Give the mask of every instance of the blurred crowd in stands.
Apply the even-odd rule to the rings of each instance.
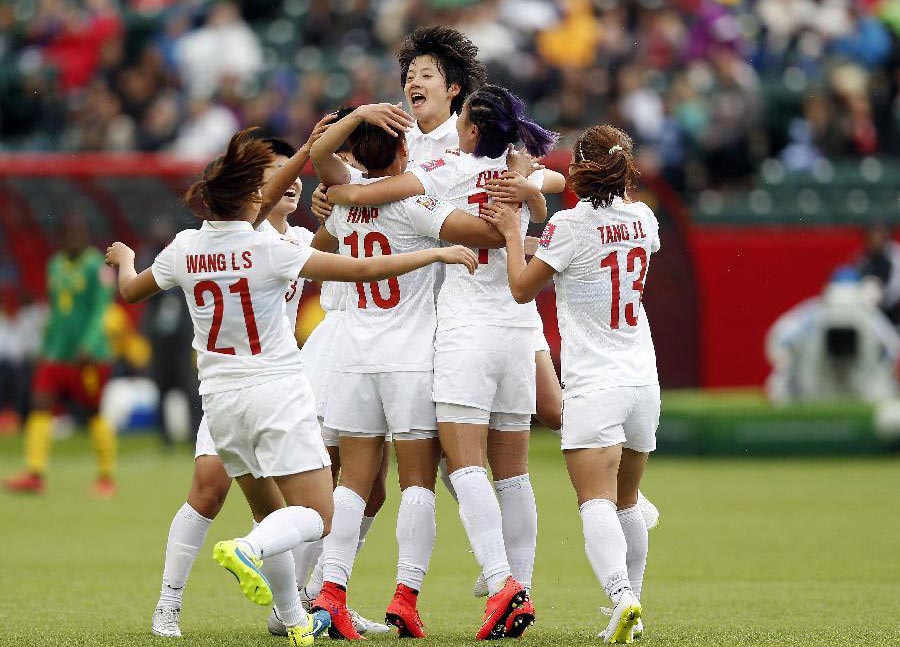
[[[221,149],[232,132],[249,123],[299,143],[322,113],[340,105],[402,98],[394,52],[402,37],[418,24],[451,24],[468,34],[478,46],[493,81],[515,88],[543,124],[561,130],[568,141],[586,125],[606,120],[623,125],[636,137],[643,167],[661,171],[683,192],[742,185],[765,158],[779,157],[790,170],[809,169],[819,158],[900,154],[900,0],[447,0],[255,0],[237,3],[200,0],[11,0],[0,5],[0,148],[10,150],[120,151],[125,150],[165,151],[205,157]]]

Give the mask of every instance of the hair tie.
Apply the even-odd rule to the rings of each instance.
[[[618,145],[615,145],[609,149],[608,153],[611,154],[617,151],[622,151],[624,150],[622,146],[617,144]]]
[[[583,153],[582,146],[582,142],[579,142],[577,148],[577,152],[579,159],[580,157],[579,161],[583,163],[584,162],[586,161]]]

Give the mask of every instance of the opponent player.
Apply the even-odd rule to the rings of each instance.
[[[490,592],[485,617],[476,638],[519,636],[534,620],[534,608],[523,585],[512,576],[503,538],[501,510],[486,474],[488,432],[528,431],[535,408],[535,379],[533,335],[538,320],[534,308],[515,305],[508,292],[505,271],[505,251],[480,249],[480,269],[472,279],[450,271],[438,297],[438,326],[435,347],[434,394],[440,439],[460,506],[460,513]],[[475,212],[489,199],[483,189],[486,182],[507,170],[507,147],[521,138],[531,155],[544,156],[558,137],[526,117],[521,100],[504,88],[488,85],[474,92],[466,101],[456,124],[461,148],[428,163],[411,165],[411,171],[376,183],[330,187],[327,198],[336,204],[375,205],[424,193]],[[505,469],[519,468],[523,456],[527,457],[528,433],[508,434],[507,448],[492,467],[495,478],[503,479]],[[533,558],[521,561],[523,579],[530,580]],[[546,208],[539,189],[528,207]],[[527,227],[529,209],[522,209],[522,227]],[[533,180],[540,185],[543,179],[541,170]]]
[[[217,543],[214,558],[236,576],[246,597],[265,606],[275,601],[293,644],[311,645],[314,633],[322,629],[301,608],[290,549],[304,541],[314,541],[329,532],[332,510],[329,462],[316,421],[309,385],[299,369],[299,351],[285,316],[284,294],[290,282],[301,276],[321,280],[378,280],[402,274],[439,261],[467,263],[474,272],[475,256],[463,247],[360,261],[316,252],[278,234],[253,232],[252,223],[257,221],[265,168],[271,163],[271,149],[246,130],[234,135],[224,156],[211,164],[202,180],[190,187],[188,200],[200,198],[208,213],[201,229],[183,231],[157,258],[152,267],[138,275],[134,269],[134,252],[118,242],[107,250],[107,263],[119,267],[119,289],[126,302],[140,301],[177,284],[185,291],[194,326],[203,401],[209,429],[229,477],[237,479],[259,524],[246,538]],[[272,587],[262,571],[264,556]]]
[[[217,454],[205,418],[201,421],[197,434],[193,479],[186,501],[174,516],[168,534],[160,598],[153,614],[151,631],[155,635],[166,637],[180,637],[180,613],[185,586],[195,559],[203,543],[212,520],[217,516],[227,496],[232,481]],[[288,216],[297,209],[301,188],[300,180],[295,176],[289,186],[285,187],[285,181],[307,163],[311,145],[324,130],[333,117],[328,116],[317,124],[309,140],[297,151],[284,140],[272,138],[262,140],[272,148],[273,162],[265,171],[263,196],[259,214],[263,219],[256,227],[257,231],[275,231],[308,247],[314,234],[305,228],[288,224]],[[296,327],[297,314],[303,285],[300,279],[292,282],[285,294],[286,314],[292,330]],[[281,182],[275,183],[276,174],[281,175]]]
[[[80,215],[69,215],[64,218],[60,233],[61,249],[47,264],[47,288],[50,313],[32,386],[34,408],[24,424],[26,472],[3,482],[10,492],[41,494],[45,487],[45,474],[52,444],[54,411],[65,405],[76,405],[76,414],[87,415],[90,439],[97,457],[98,475],[92,490],[95,496],[106,498],[114,496],[116,489],[113,477],[117,452],[116,431],[112,424],[99,413],[99,405],[104,386],[109,377],[111,356],[109,340],[102,322],[111,302],[113,280],[98,250],[88,245],[88,225]]]
[[[638,490],[649,452],[656,448],[655,435],[660,413],[660,395],[655,356],[649,324],[641,302],[651,254],[660,248],[658,222],[649,207],[628,197],[637,175],[629,136],[610,125],[589,128],[577,141],[568,184],[581,200],[575,208],[554,214],[547,226],[534,259],[526,266],[518,215],[501,203],[485,205],[481,217],[498,227],[507,240],[509,289],[518,303],[530,302],[553,277],[563,346],[563,378],[566,385],[562,447],[583,520],[586,553],[600,583],[614,604],[607,628],[599,635],[608,643],[630,643],[642,612],[639,600],[648,549],[647,527],[637,507]]]

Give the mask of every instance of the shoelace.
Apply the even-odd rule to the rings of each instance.
[[[611,617],[612,616],[614,612],[614,608],[602,606],[599,609],[601,614]]]
[[[180,611],[180,610],[173,608],[159,608],[160,625],[161,623],[165,629],[173,629],[177,627]]]

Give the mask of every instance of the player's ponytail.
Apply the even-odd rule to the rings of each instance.
[[[594,208],[608,208],[615,197],[624,197],[627,190],[633,187],[639,174],[633,155],[633,142],[626,133],[610,125],[597,125],[584,132],[575,143],[568,185],[579,198],[589,201]]]
[[[266,169],[273,161],[272,147],[265,142],[253,137],[254,128],[249,128],[236,133],[231,139],[225,154],[215,159],[205,168],[202,178],[191,186],[185,194],[185,202],[190,205],[196,205],[198,201],[202,207],[199,211],[204,219],[219,220],[239,220],[246,207],[261,200],[260,190],[264,183],[264,174]]]
[[[509,144],[513,144],[521,140],[530,154],[536,157],[543,157],[553,148],[559,138],[559,134],[545,129],[527,116],[522,100],[506,88],[489,84],[475,91],[467,100],[468,120],[478,127],[479,137],[473,153],[476,157],[485,157],[496,158],[503,154]]]

